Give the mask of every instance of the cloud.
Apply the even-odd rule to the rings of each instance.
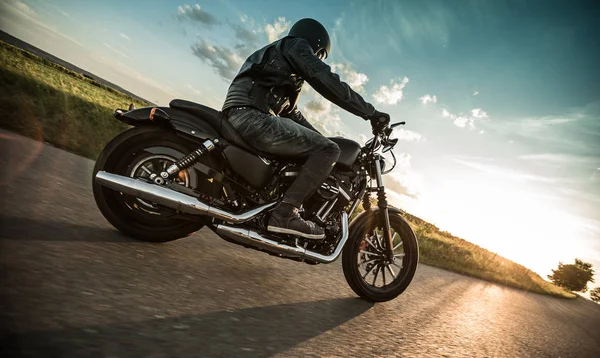
[[[112,51],[129,60],[131,60],[130,56],[112,46],[105,42],[103,42],[103,45]]]
[[[472,116],[476,118],[489,118],[488,114],[484,111],[479,108],[477,108],[471,110]]]
[[[364,86],[369,80],[367,75],[353,70],[349,64],[337,63],[332,63],[331,66],[332,71],[338,73],[343,80],[353,89],[358,92],[364,92]]]
[[[264,30],[267,35],[269,42],[273,42],[281,38],[283,34],[289,30],[291,23],[284,18],[286,17],[279,17],[273,24],[269,24],[265,25]]]
[[[341,120],[338,114],[338,109],[332,105],[332,103],[321,97],[313,99],[306,102],[301,110],[306,119],[318,130],[325,136],[337,135],[346,136],[338,129],[340,128]]]
[[[457,115],[449,112],[445,107],[442,111],[442,116],[453,120],[453,124],[460,128],[464,128],[468,126],[472,129],[476,129],[475,123],[479,120],[483,120],[489,118],[488,114],[480,108],[472,109],[471,111],[471,115],[466,115],[461,113]],[[483,134],[483,130],[478,133]]]
[[[473,93],[473,96],[477,96],[479,93],[480,92],[476,91]]]
[[[120,36],[125,39],[129,41],[131,40],[128,36],[122,33],[120,33]]]
[[[432,96],[428,94],[427,94],[423,96],[418,99],[424,104],[426,104],[430,102],[435,103],[437,103],[437,97],[434,95]]]
[[[60,13],[65,16],[72,19],[71,15],[63,10],[57,6],[53,4],[48,4],[50,5],[54,8]]]
[[[236,53],[241,57],[245,58],[249,56],[252,52],[261,47],[260,44],[264,42],[262,38],[256,30],[251,30],[237,24],[231,24],[231,26],[234,31],[236,39],[240,41],[234,46],[232,51]]]
[[[478,171],[489,176],[498,177],[521,182],[532,182],[552,184],[564,181],[563,179],[535,175],[495,165],[480,163],[472,161],[468,161],[456,158],[451,158],[451,160],[457,163]]]
[[[305,104],[305,108],[309,111],[315,114],[321,114],[329,111],[330,107],[331,107],[330,102],[319,100],[310,100]]]
[[[280,17],[272,24],[268,24],[263,27],[253,28],[254,20],[244,14],[240,14],[240,20],[243,24],[227,22],[233,31],[236,42],[232,45],[219,43],[212,43],[203,38],[195,44],[191,46],[193,54],[215,69],[218,74],[226,81],[230,81],[237,73],[246,57],[263,45],[266,41],[265,37],[269,37],[270,42],[274,37],[278,37],[289,28],[290,24],[284,17]],[[212,15],[202,9],[197,5],[193,7],[186,6],[178,8],[178,17],[181,19],[192,17],[196,20],[208,25],[219,23]]]
[[[30,16],[37,16],[37,13],[29,6],[23,2],[14,0],[13,1],[9,0],[7,4],[11,5],[23,13]]]
[[[495,122],[489,126],[495,132],[501,134],[507,138],[513,138],[531,148],[542,148],[547,152],[573,154],[598,157],[600,150],[600,101],[595,101],[584,106],[565,109],[563,113],[555,115],[536,117],[517,117]]]
[[[189,84],[187,84],[187,87],[194,95],[199,97],[202,96],[203,93],[199,90],[195,88]]]
[[[422,183],[420,176],[413,172],[411,168],[411,155],[407,153],[401,153],[396,155],[397,163],[396,168],[389,174],[383,177],[386,188],[391,190],[399,194],[408,196],[415,199],[420,196]]]
[[[244,41],[252,44],[256,44],[260,40],[258,35],[256,31],[254,30],[250,30],[246,28],[236,24],[231,25],[231,26],[235,32],[235,35],[238,40]]]
[[[369,139],[366,135],[362,134],[360,134],[359,137],[359,143],[362,145],[364,145]]]
[[[384,85],[379,88],[373,95],[373,98],[379,103],[390,105],[394,105],[398,103],[403,97],[403,90],[406,85],[409,81],[408,77],[404,77],[401,81],[391,80],[391,87]]]
[[[229,81],[236,75],[243,61],[243,59],[235,52],[228,48],[210,44],[203,39],[192,46],[193,54],[212,67],[217,70],[217,72],[224,80]]]
[[[542,117],[540,118],[532,118],[523,120],[522,123],[524,126],[532,128],[544,128],[553,126],[558,125],[562,125],[577,121],[579,119],[575,117]]]
[[[531,161],[551,163],[557,164],[562,166],[565,165],[574,164],[583,165],[587,167],[596,165],[596,163],[600,163],[600,159],[595,156],[574,155],[558,153],[540,153],[536,154],[519,155],[518,159],[522,160]]]
[[[38,21],[33,18],[39,18],[37,13],[29,6],[23,2],[18,0],[9,0],[0,2],[0,10],[4,13],[12,12],[13,13],[16,11],[15,15],[20,16],[24,16],[29,19],[36,22]]]
[[[400,139],[398,140],[411,141],[417,141],[417,142],[423,139],[422,135],[416,132],[415,132],[401,128],[399,129],[395,129],[393,133],[393,137]]]
[[[470,126],[474,126],[474,119],[469,119],[468,117],[451,115],[451,117],[454,121],[453,120],[454,125],[459,126],[457,127],[464,128],[468,123]]]
[[[211,26],[220,23],[212,14],[204,10],[197,4],[192,7],[186,4],[178,7],[178,12],[177,16],[180,20],[188,20],[201,23],[210,27]]]

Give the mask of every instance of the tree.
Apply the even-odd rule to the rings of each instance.
[[[597,303],[600,303],[600,287],[596,287],[590,291],[590,296],[591,300]]]
[[[547,276],[553,283],[557,285],[572,291],[587,292],[587,282],[594,282],[593,276],[594,272],[590,263],[586,263],[579,259],[575,259],[575,264],[564,264],[560,261],[557,269],[552,271],[552,275]]]

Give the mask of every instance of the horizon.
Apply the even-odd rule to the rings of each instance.
[[[392,122],[406,120],[408,125],[395,133],[400,140],[395,150],[399,167],[387,177],[386,187],[396,192],[389,196],[392,203],[442,229],[529,268],[544,278],[560,261],[571,264],[577,257],[596,266],[596,285],[600,284],[600,98],[600,74],[594,62],[600,53],[598,26],[593,23],[599,11],[583,5],[556,4],[550,9],[541,2],[464,3],[451,7],[446,2],[410,3],[313,2],[319,5],[319,19],[332,34],[332,54],[325,62],[380,111],[391,113]],[[12,0],[0,5],[0,29],[18,38],[155,103],[165,105],[173,98],[183,98],[220,108],[230,82],[244,59],[253,51],[282,36],[298,18],[315,16],[304,9],[318,7],[260,0],[261,11],[241,1],[203,1],[191,4],[157,1],[146,7],[133,1],[123,4],[112,1],[71,3],[67,1]],[[326,101],[306,85],[299,108],[322,133],[341,134],[362,143],[370,132],[369,124]]]

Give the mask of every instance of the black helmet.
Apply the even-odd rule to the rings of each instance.
[[[308,41],[314,51],[314,53],[322,58],[327,58],[330,52],[331,45],[329,36],[327,31],[322,24],[315,20],[308,18],[304,18],[295,23],[290,30],[288,35],[291,36],[302,38]]]

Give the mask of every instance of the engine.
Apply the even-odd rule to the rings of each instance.
[[[351,179],[338,172],[334,171],[325,181],[316,192],[303,203],[302,215],[305,219],[313,221],[327,228],[329,225],[333,225],[334,219],[332,215],[347,207],[352,200],[352,193],[353,187]],[[294,166],[289,166],[282,173],[282,178],[285,183],[285,190],[291,184],[298,174],[299,169]]]
[[[330,175],[317,191],[317,192],[308,199],[304,204],[304,218],[311,220],[327,228],[332,225],[335,225],[335,218],[332,214],[336,213],[348,206],[351,200],[352,185],[343,181],[343,180],[335,175]]]

